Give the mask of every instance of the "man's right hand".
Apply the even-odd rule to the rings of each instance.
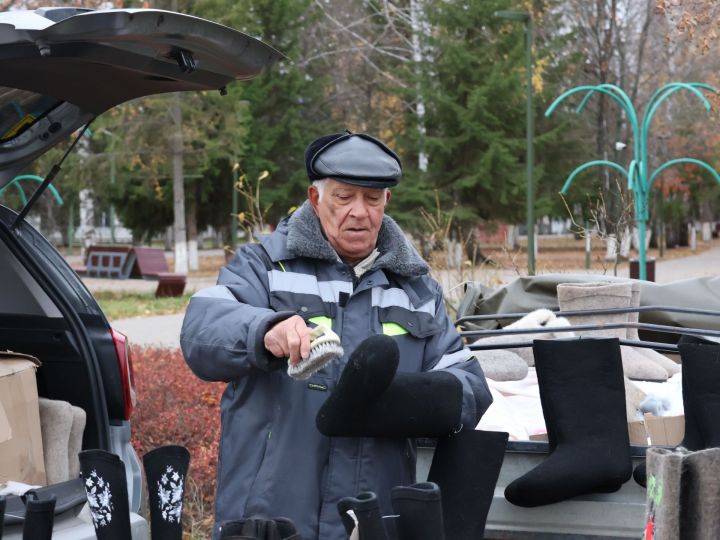
[[[295,315],[273,326],[264,336],[264,345],[267,350],[276,357],[281,358],[288,357],[291,365],[297,364],[301,359],[307,359],[310,351],[310,331],[305,322],[300,316]]]

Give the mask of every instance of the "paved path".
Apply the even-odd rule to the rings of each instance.
[[[131,343],[137,346],[179,347],[179,337],[183,314],[135,318],[112,321],[114,327],[129,336]],[[656,261],[656,281],[660,283],[720,274],[720,247],[705,251],[699,255],[677,259]],[[83,278],[91,291],[106,290],[127,290],[153,292],[156,287],[156,282],[139,280],[116,280]],[[215,284],[216,277],[190,278],[188,280],[187,290],[192,292]],[[518,277],[515,272],[506,271],[498,274],[499,280],[506,283]],[[619,277],[628,277],[628,268],[626,264],[620,270]],[[452,279],[452,273],[441,277],[441,282]],[[584,268],[566,272],[587,273]],[[445,287],[458,285],[453,282],[444,285]]]

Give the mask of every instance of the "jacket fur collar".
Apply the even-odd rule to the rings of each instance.
[[[408,241],[400,228],[393,219],[385,214],[381,225],[376,246],[380,254],[372,266],[373,270],[379,269],[386,270],[405,277],[414,277],[429,274],[429,267]],[[287,249],[290,255],[331,261],[338,261],[338,256],[323,234],[319,220],[310,204],[307,200],[303,205],[292,214],[288,220]]]

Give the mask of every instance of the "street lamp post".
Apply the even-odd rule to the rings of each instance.
[[[526,211],[527,229],[528,275],[535,275],[535,215],[534,210],[535,194],[533,174],[534,156],[533,146],[534,126],[532,75],[533,71],[532,58],[533,32],[532,15],[527,12],[509,11],[504,10],[493,13],[498,17],[514,21],[524,22],[526,29],[525,43],[526,47],[526,69],[527,91],[526,126],[526,164],[527,186]]]

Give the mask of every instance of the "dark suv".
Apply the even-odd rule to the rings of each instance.
[[[53,146],[72,137],[76,142],[86,125],[99,114],[124,101],[146,95],[183,90],[221,90],[232,80],[251,78],[280,57],[278,52],[258,41],[230,28],[191,16],[156,10],[90,10],[70,8],[48,8],[29,11],[0,12],[0,189],[29,169],[32,161]],[[112,329],[93,296],[55,248],[24,219],[35,201],[59,170],[56,165],[20,213],[0,205],[0,348],[30,354],[43,362],[36,375],[40,397],[66,401],[85,410],[87,419],[82,448],[101,448],[118,454],[125,463],[132,511],[138,512],[142,493],[141,467],[130,441],[134,394],[131,358],[126,337]],[[76,517],[86,499],[80,479],[46,487],[57,496],[55,538],[78,540],[95,537],[91,522]],[[18,497],[9,497],[5,517],[5,538],[20,538],[24,507]],[[133,514],[133,538],[148,538],[147,524]]]

